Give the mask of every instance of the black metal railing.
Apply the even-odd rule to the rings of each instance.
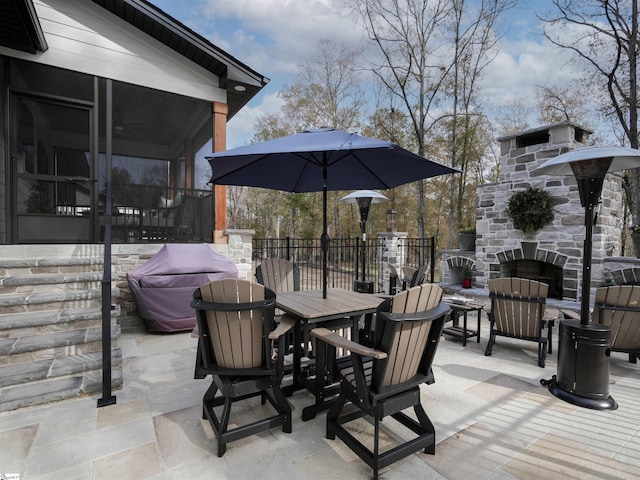
[[[428,237],[426,238],[400,238],[398,241],[398,251],[403,252],[404,264],[405,265],[417,268],[423,265],[428,265],[428,271],[426,281],[430,282],[434,282],[435,276],[435,241],[434,237]]]
[[[320,239],[302,239],[288,237],[284,238],[253,238],[253,271],[265,258],[282,258],[296,263],[300,269],[301,289],[305,290],[322,288],[322,253]],[[362,247],[361,238],[335,238],[329,242],[327,270],[329,288],[354,288],[355,281],[362,281],[361,253]],[[399,255],[404,259],[403,264],[417,268],[422,265],[429,265],[426,281],[433,282],[435,277],[435,246],[433,238],[401,238],[398,242]],[[388,272],[384,264],[386,242],[384,238],[367,239],[365,246],[365,282],[373,282],[373,293],[385,292],[389,283]]]
[[[321,243],[319,239],[303,239],[288,237],[284,238],[253,238],[253,256],[254,270],[265,258],[282,258],[296,263],[300,269],[301,289],[305,290],[322,288],[322,256]],[[354,288],[354,280],[362,280],[360,253],[362,246],[360,238],[336,238],[329,241],[327,268],[327,284],[329,288]],[[365,248],[365,259],[366,269],[364,278],[366,282],[373,282],[374,291],[379,291],[378,285],[382,283],[384,273],[379,267],[384,247],[384,239],[374,239],[366,241]]]
[[[211,190],[201,190],[113,183],[113,191],[112,242],[117,243],[135,243],[140,242],[163,243],[201,241],[212,242],[213,195]]]

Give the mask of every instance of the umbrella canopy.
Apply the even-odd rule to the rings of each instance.
[[[410,182],[448,173],[459,173],[460,171],[428,160],[404,149],[393,143],[328,128],[322,128],[216,153],[207,157],[213,169],[212,184],[252,186],[293,192],[321,192],[326,185],[326,190],[379,189],[388,189]],[[325,170],[331,171],[324,182],[322,174]]]
[[[329,128],[322,128],[216,153],[207,157],[212,167],[211,184],[250,186],[293,192],[323,192],[323,296],[326,297],[326,261],[328,244],[327,227],[327,190],[373,189],[389,189],[406,183],[449,173],[460,173],[460,171],[428,160],[404,149],[393,143]]]

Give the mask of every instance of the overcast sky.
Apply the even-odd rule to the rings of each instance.
[[[307,58],[321,39],[328,38],[356,47],[363,39],[363,34],[343,7],[344,0],[150,0],[158,7],[256,71],[272,80],[228,125],[227,148],[232,148],[249,143],[253,136],[255,119],[265,114],[279,111],[280,103],[276,93],[285,85],[295,82],[296,66]],[[551,0],[517,0],[517,5],[504,20],[507,33],[500,42],[500,53],[486,72],[482,93],[484,106],[495,107],[506,103],[510,98],[519,97],[533,102],[533,86],[537,84],[555,84],[566,85],[571,80],[571,68],[566,63],[566,55],[549,45],[540,34],[540,25],[533,11],[546,12],[551,9]]]

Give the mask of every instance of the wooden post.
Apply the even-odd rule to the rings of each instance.
[[[227,104],[218,102],[213,102],[213,152],[217,152],[226,150],[226,125],[228,112],[228,108]],[[226,220],[227,215],[226,198],[226,186],[220,185],[214,186],[214,243],[221,237],[227,225]]]
[[[191,139],[187,139],[185,142],[185,187],[187,191],[188,191],[194,188],[195,166],[195,153],[193,148],[193,144]]]

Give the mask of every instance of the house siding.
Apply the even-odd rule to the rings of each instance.
[[[91,2],[72,2],[61,0],[35,0],[34,4],[49,47],[47,51],[34,55],[0,47],[0,53],[27,60],[156,89],[210,101],[227,102],[226,90],[219,88],[219,79],[215,76],[154,39]]]

